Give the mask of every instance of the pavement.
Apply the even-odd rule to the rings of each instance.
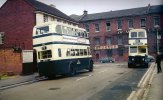
[[[5,79],[0,80],[0,89],[4,88],[2,87],[11,86],[12,85],[21,83],[35,80],[38,76],[38,73],[34,73],[34,74],[23,76],[19,75],[21,76],[15,76],[11,78]]]
[[[152,81],[150,85],[150,87],[147,94],[146,99],[143,100],[163,100],[163,72],[161,73],[157,73],[157,67],[155,67],[155,70],[154,75]],[[161,64],[162,69],[163,71],[163,60]]]

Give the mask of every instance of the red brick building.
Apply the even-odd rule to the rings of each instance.
[[[130,29],[139,28],[143,28],[147,30],[148,38],[148,46],[149,54],[154,56],[156,53],[156,36],[157,30],[162,37],[159,44],[159,50],[162,54],[163,52],[163,5],[153,6],[147,5],[149,6],[145,7],[129,9],[114,11],[99,13],[92,14],[88,14],[87,11],[84,11],[84,14],[80,16],[74,15],[70,16],[73,18],[78,21],[79,21],[81,27],[85,28],[89,34],[94,61],[98,61],[100,58],[107,57],[111,57],[115,59],[117,61],[127,61],[128,59],[128,46],[127,48],[128,42],[128,32]],[[156,26],[160,26],[157,29]]]
[[[22,59],[22,50],[31,50],[33,49],[32,42],[32,34],[33,28],[36,24],[47,23],[52,21],[56,21],[63,22],[68,24],[77,25],[78,23],[74,20],[57,9],[53,6],[53,7],[37,1],[35,0],[7,0],[0,9],[0,36],[4,35],[3,38],[2,42],[0,42],[0,73],[8,71],[12,71],[15,73],[22,73],[23,68]],[[33,70],[29,70],[29,72],[32,71],[33,72],[35,68],[34,69],[30,68]]]

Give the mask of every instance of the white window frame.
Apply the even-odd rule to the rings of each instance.
[[[110,21],[106,21],[106,31],[111,31],[111,23]],[[108,24],[109,22],[110,26],[107,26],[107,22]]]
[[[96,23],[94,24],[95,32],[99,32],[100,30],[100,24],[98,23]],[[95,26],[98,25],[98,27]],[[99,30],[96,30],[97,29]]]
[[[160,16],[158,15],[153,17],[153,22],[155,23],[153,23],[155,28],[156,25],[161,25],[160,24]],[[156,24],[156,20],[154,19],[157,17],[159,21],[158,24]]]
[[[133,19],[128,19],[128,28],[131,29],[133,28]],[[132,22],[132,26],[130,26],[130,20]]]
[[[118,30],[122,30],[122,21],[123,20],[119,19],[117,21],[117,28]],[[119,22],[120,20],[120,24],[119,26]]]
[[[146,27],[146,18],[145,17],[141,17],[140,20],[140,26],[141,28],[145,28]],[[145,21],[144,22],[144,26],[142,26],[142,19],[144,19]]]
[[[43,16],[43,20],[44,22],[48,22],[48,15],[44,14]]]

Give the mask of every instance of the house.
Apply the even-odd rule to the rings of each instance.
[[[86,30],[89,34],[89,38],[90,40],[92,53],[94,61],[98,61],[102,58],[111,57],[115,59],[115,61],[128,61],[128,34],[129,30],[137,28],[142,28],[147,30],[148,38],[148,45],[149,55],[153,55],[154,57],[157,52],[156,41],[156,36],[158,31],[159,36],[163,37],[163,5],[158,5],[152,6],[149,4],[148,6],[144,7],[128,9],[113,11],[98,13],[90,14],[86,11],[83,12],[83,15],[71,15],[70,17],[79,22],[79,26],[85,28]],[[157,41],[160,41],[158,47],[159,45],[159,52],[163,53],[163,38],[162,38]]]
[[[37,63],[38,62],[34,61],[34,63],[23,64],[23,60],[22,53],[23,50],[33,50],[32,41],[32,35],[33,27],[36,25],[43,23],[47,23],[51,22],[56,21],[63,23],[70,24],[68,25],[78,26],[78,22],[68,16],[56,8],[52,5],[47,5],[38,1],[34,0],[7,0],[2,6],[0,9],[0,36],[4,39],[1,39],[0,46],[0,73],[10,72],[14,72],[16,74],[21,74],[32,73],[36,71],[37,71],[36,65],[32,65]],[[35,59],[36,55],[35,54],[33,55],[34,59]]]

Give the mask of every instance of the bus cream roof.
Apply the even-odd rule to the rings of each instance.
[[[53,21],[50,22],[48,22],[34,26],[35,28],[47,26],[52,25],[59,25],[67,27],[72,28],[83,31],[84,31],[86,30],[77,26],[69,25],[65,23]]]

